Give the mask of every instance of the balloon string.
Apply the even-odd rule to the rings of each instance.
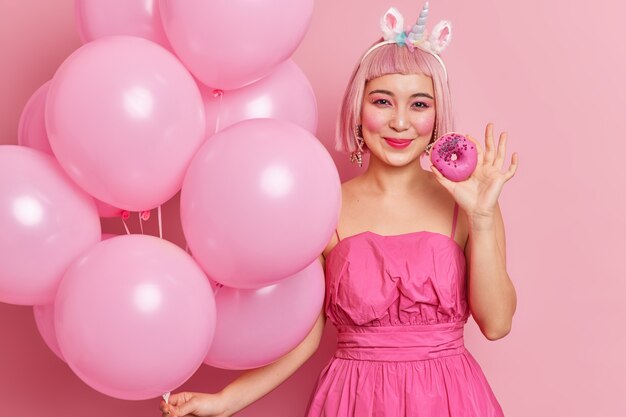
[[[125,221],[125,220],[122,219],[123,224],[127,234],[129,235],[130,233],[129,229]]]
[[[124,210],[124,212],[123,210],[120,217],[121,219],[123,224],[126,231],[127,235],[130,235],[130,232],[125,220],[129,218],[130,214],[128,211]]]
[[[159,236],[162,240],[163,239],[162,222],[162,216],[161,205],[159,205],[158,208],[158,216],[159,232]]]
[[[221,111],[223,95],[224,94],[223,90],[215,89],[213,92],[214,97],[219,97],[218,109],[216,118],[215,131],[214,133],[217,133],[219,129]]]
[[[214,296],[217,295],[218,292],[224,285],[218,282],[216,282],[216,287],[214,291]]]
[[[139,220],[141,234],[144,234],[143,221],[143,217],[141,212],[138,212],[138,216]]]
[[[140,225],[142,235],[143,233],[144,235],[143,222],[147,222],[150,219],[151,215],[151,211],[149,210],[143,210],[145,211],[138,212]]]

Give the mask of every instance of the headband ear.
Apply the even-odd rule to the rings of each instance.
[[[397,9],[392,7],[382,16],[380,24],[383,35],[384,40],[395,40],[397,35],[403,32],[404,28],[404,21],[403,17]]]
[[[450,43],[452,35],[451,24],[449,21],[440,21],[433,29],[429,37],[429,43],[431,48],[435,53],[440,54],[447,46]]]

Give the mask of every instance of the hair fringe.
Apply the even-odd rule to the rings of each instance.
[[[345,90],[336,126],[335,150],[348,153],[354,152],[357,148],[354,130],[359,121],[364,91],[366,83],[371,80],[387,74],[423,74],[432,78],[435,96],[436,126],[440,135],[454,130],[450,89],[444,70],[438,60],[428,52],[416,48],[411,52],[407,47],[394,44],[388,44],[380,47],[371,52],[359,63],[355,67]]]

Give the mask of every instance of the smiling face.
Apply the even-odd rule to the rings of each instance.
[[[368,81],[365,87],[361,111],[361,119],[363,138],[371,154],[370,158],[376,158],[389,165],[396,166],[403,166],[415,161],[419,164],[419,157],[431,139],[436,119],[435,103],[433,83],[431,78],[422,74],[388,74]]]

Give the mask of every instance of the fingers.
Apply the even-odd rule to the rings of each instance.
[[[179,392],[181,393],[171,394],[169,400],[169,404],[174,406],[178,406],[185,403],[190,401],[194,396],[194,393],[188,392]]]
[[[502,167],[503,166],[506,154],[507,133],[503,132],[500,136],[498,144],[496,157],[493,164],[499,171]]]
[[[168,404],[163,400],[161,400],[160,405],[159,407],[162,414],[162,417],[175,417],[173,413],[172,414],[171,406]]]
[[[493,124],[492,122],[488,122],[485,129],[485,138],[492,134],[493,130]]]
[[[486,128],[485,137],[486,149],[484,163],[493,165],[500,172],[502,168],[506,157],[506,152],[508,133],[506,132],[502,132],[499,137],[497,148],[494,143],[493,132],[493,123],[488,123]],[[515,153],[512,159],[512,165],[507,171],[506,175],[508,176],[507,180],[514,175],[517,167],[517,157]]]
[[[193,396],[191,393],[185,392],[181,392],[183,393],[171,394],[167,403],[161,398],[160,404],[160,408],[163,417],[180,417],[184,415],[182,411],[180,406],[190,401]]]
[[[189,398],[188,397],[188,401],[177,404],[173,409],[175,417],[182,417],[193,414],[196,410],[198,406],[198,398],[193,396]]]
[[[493,135],[494,124],[490,122],[487,125],[485,131],[485,149],[469,134],[464,135],[476,146],[477,154],[477,160],[478,166],[493,166],[504,177],[505,181],[513,177],[518,167],[518,153],[513,153],[510,166],[503,175],[501,171],[505,161],[508,136],[508,132],[502,132],[499,137],[498,143],[496,148]],[[447,180],[433,165],[430,169],[435,173],[440,182],[444,185]]]
[[[161,408],[162,416],[163,417],[183,417],[187,415],[183,414],[181,410],[171,405],[167,404],[166,404]]]
[[[505,181],[507,181],[514,176],[517,170],[519,159],[518,153],[513,153],[511,161],[511,166],[510,164],[509,168],[505,174]]]
[[[493,131],[493,123],[488,123],[486,127],[485,134],[485,150],[484,163],[489,164],[493,164],[495,157],[495,153],[496,153],[494,144]]]

